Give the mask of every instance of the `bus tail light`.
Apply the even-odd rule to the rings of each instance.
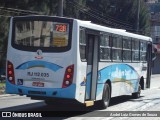
[[[14,68],[13,64],[9,61],[7,63],[7,77],[9,82],[13,84],[15,84],[15,79],[14,72]]]
[[[74,65],[70,65],[72,66],[68,66],[66,69],[63,81],[62,88],[65,88],[71,85],[73,81],[74,69]]]

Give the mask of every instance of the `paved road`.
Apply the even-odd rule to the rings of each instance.
[[[138,99],[132,99],[131,96],[124,96],[113,98],[111,99],[111,103],[108,109],[103,110],[99,110],[99,109],[93,107],[87,108],[79,104],[75,104],[65,103],[55,106],[48,106],[42,101],[34,100],[30,100],[30,98],[26,98],[25,96],[1,96],[0,99],[0,111],[63,111],[69,111],[70,113],[70,117],[64,117],[65,119],[69,119],[73,120],[78,119],[78,120],[85,119],[87,119],[83,117],[89,117],[89,118],[93,117],[93,120],[96,119],[111,119],[116,120],[121,118],[113,117],[104,117],[111,113],[109,112],[118,111],[159,111],[160,114],[160,75],[154,75],[153,77],[152,75],[151,88],[152,89],[149,89],[142,91],[141,97]],[[122,117],[121,119],[128,119],[135,120],[135,118]],[[159,118],[155,117],[150,117],[150,119],[155,120],[160,120]],[[141,116],[140,120],[144,119]],[[74,111],[79,111],[77,112],[72,112]],[[99,117],[94,117],[97,116]]]

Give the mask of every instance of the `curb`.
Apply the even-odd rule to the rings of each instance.
[[[152,73],[151,78],[160,77],[160,74],[153,74]]]
[[[18,96],[15,94],[3,94],[1,95],[0,96],[1,97],[5,97],[14,96]]]

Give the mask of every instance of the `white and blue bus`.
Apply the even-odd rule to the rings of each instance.
[[[13,94],[25,95],[34,99],[44,100],[46,104],[51,104],[60,100],[75,100],[88,106],[93,105],[97,101],[101,107],[106,108],[108,107],[111,97],[114,97],[129,94],[136,98],[139,98],[141,89],[150,88],[151,64],[152,38],[127,32],[124,30],[115,29],[94,24],[88,21],[85,21],[69,18],[46,16],[20,16],[11,18],[8,44],[7,59],[7,68],[6,93]]]

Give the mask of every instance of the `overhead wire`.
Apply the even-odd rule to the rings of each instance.
[[[27,13],[19,12],[7,10],[1,10],[9,13],[20,14],[29,15]]]
[[[102,21],[103,19],[103,23],[104,22],[108,24],[112,24],[111,23],[110,21],[107,21],[102,18],[100,18],[100,17],[88,12],[89,11],[83,10],[85,9],[78,8],[80,6],[77,6],[72,3],[69,5],[76,8],[79,10],[84,13],[90,15],[90,16]],[[72,4],[74,5],[71,5]]]
[[[118,24],[114,22],[107,20],[106,19],[96,15],[92,13],[87,11],[88,10],[81,8],[83,7],[78,6],[72,2],[71,1],[67,1],[72,4],[72,7],[76,7],[78,9],[82,12],[84,13],[85,10],[85,14],[91,15],[90,16],[100,20],[103,22],[104,22],[115,27],[115,26],[119,28],[124,28],[124,25],[120,24]],[[126,26],[125,24],[125,28],[131,29],[131,26]]]
[[[68,0],[67,1],[71,4],[73,5],[69,5],[73,7],[74,7],[84,13],[92,17],[94,17],[94,18],[99,20],[104,23],[108,24],[108,25],[113,27],[124,28],[124,25],[118,24],[116,23],[105,19],[90,12],[87,12],[89,11],[85,9],[80,6],[79,6],[76,4]],[[126,26],[125,24],[125,28],[128,30],[131,30],[131,27],[130,26]]]
[[[9,18],[13,16],[4,15],[0,15],[0,17],[8,17]]]
[[[91,11],[91,12],[95,12],[94,13],[106,18],[112,21],[114,21],[118,23],[127,25],[131,27],[133,26],[131,25],[130,24],[123,21],[117,20],[114,18],[108,15],[105,15],[104,17],[103,13],[97,10],[90,7],[83,6],[77,2],[76,1],[72,1],[74,2],[80,6]]]
[[[103,14],[99,12],[99,11],[92,8],[89,8],[81,5],[77,2],[73,2],[69,0],[67,0],[70,6],[74,7],[83,13],[88,15],[98,20],[99,20],[104,23],[108,25],[109,26],[121,28],[131,31],[135,31],[136,30],[132,28],[134,27],[130,25],[130,24],[115,20],[114,19],[107,16],[101,15]],[[0,10],[9,12],[13,12],[14,13],[27,15],[30,14],[42,14],[42,12],[33,11],[18,9],[12,8],[0,7]],[[12,16],[1,15],[0,16],[6,17],[10,17]],[[93,13],[90,12],[92,11]]]
[[[43,14],[41,13],[36,11],[32,11],[19,9],[12,8],[0,7],[0,9],[4,11],[16,13],[21,14]],[[74,3],[70,1],[69,2],[77,6],[77,8],[78,6],[80,10],[81,9],[81,10],[80,11],[84,13],[84,10],[85,9],[82,9],[80,7],[83,7],[81,6],[80,5],[80,4],[76,2]],[[121,21],[117,21],[113,19],[112,19],[107,16],[108,17],[106,18],[111,20],[107,21],[107,20],[105,20],[105,24],[107,22],[108,24],[112,23],[113,25],[113,22],[109,22],[112,21],[119,22]],[[106,17],[102,15],[98,12],[97,12],[94,10],[92,10],[93,12],[99,15],[101,15],[101,17],[103,17],[103,19],[107,19],[105,18],[104,17]],[[87,12],[89,13],[86,13],[91,15],[91,13],[93,18],[93,16],[96,17],[93,13],[90,12],[90,14],[88,11],[89,10],[85,11],[86,12]],[[89,9],[91,12],[91,9],[87,7],[86,7],[82,6],[85,8],[86,9]],[[130,25],[126,24],[128,27],[132,27]],[[99,18],[101,19],[102,21],[102,18]],[[123,24],[125,23],[120,23]]]
[[[106,24],[106,21],[107,21],[108,24],[108,21],[112,24],[115,24],[111,27],[115,26],[113,27],[117,26],[116,27],[124,29],[124,28],[129,31],[133,32],[137,31],[133,28],[134,27],[129,24],[124,22],[123,23],[120,21],[114,20],[114,18],[110,18],[110,20],[104,20],[102,22],[104,22],[105,21]],[[96,17],[95,13],[93,17],[93,13],[92,13],[88,11],[90,8],[88,8],[82,5],[77,2],[76,2],[79,6],[79,7],[77,6],[78,7],[74,6],[71,7],[76,7],[78,9],[82,12],[91,16],[92,17],[96,18],[97,16]],[[103,13],[101,13],[96,10],[91,8],[91,10],[89,11],[96,11],[94,12],[100,15],[99,18],[101,15],[101,20],[103,16],[103,20],[104,19],[107,19],[105,18],[104,17],[107,17],[101,14]],[[72,3],[70,0],[66,0],[69,2],[75,5],[76,4]],[[142,30],[139,30],[139,32],[143,32],[145,30],[140,29]],[[108,19],[110,17],[107,16]],[[88,12],[90,13],[85,13]],[[112,22],[115,21],[114,23]],[[80,9],[78,8],[80,7]]]
[[[41,12],[33,11],[25,10],[12,8],[2,7],[0,7],[0,10],[6,11],[17,12],[29,14],[43,14]]]
[[[42,14],[42,12],[32,11],[19,9],[11,8],[4,7],[0,7],[0,10],[3,11],[16,14],[24,15],[37,14]],[[8,17],[8,18],[13,16],[3,15],[1,12],[0,18],[1,17]],[[14,16],[16,15],[12,15]]]

